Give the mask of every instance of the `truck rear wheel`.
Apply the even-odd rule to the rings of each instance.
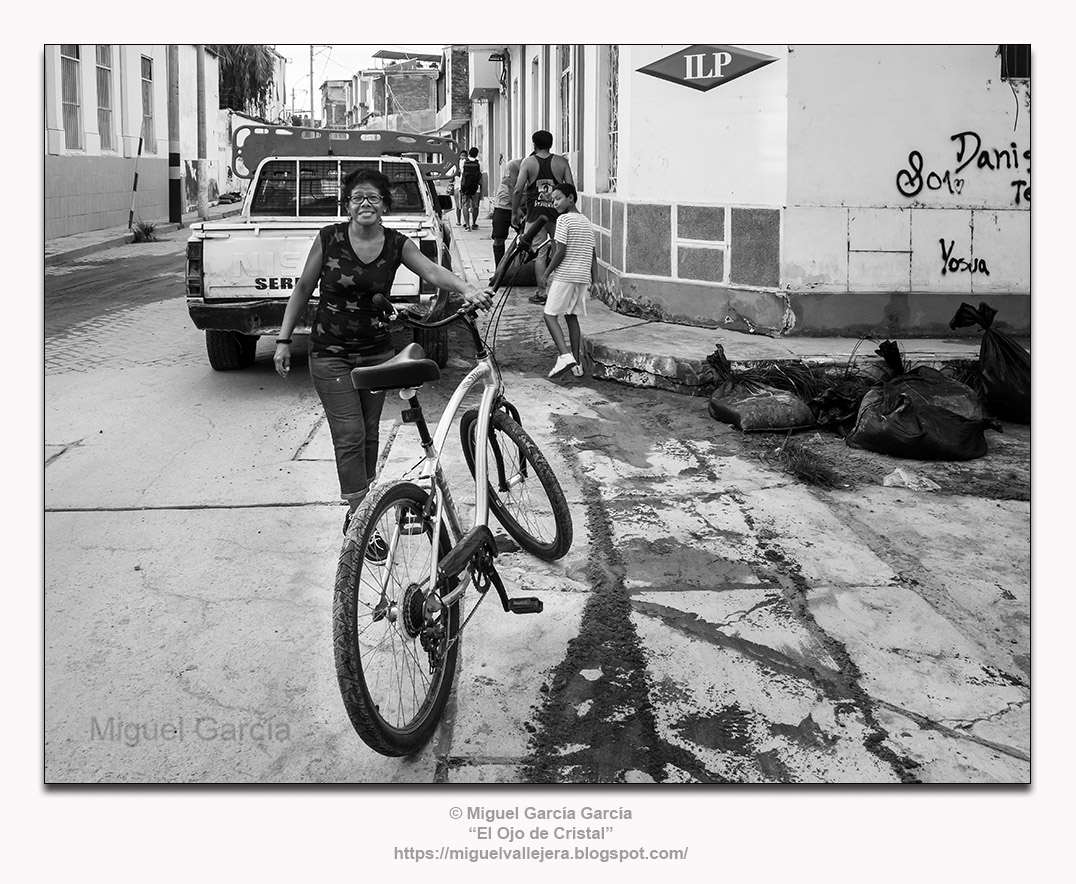
[[[448,328],[432,329],[425,329],[413,328],[413,340],[422,347],[428,358],[436,362],[439,368],[443,368],[447,365],[448,357]]]
[[[254,363],[258,337],[231,331],[208,329],[206,333],[206,346],[210,364],[215,371],[226,371],[248,367]]]

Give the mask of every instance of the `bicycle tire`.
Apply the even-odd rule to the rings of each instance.
[[[545,561],[554,561],[566,554],[572,545],[573,531],[570,512],[560,484],[547,460],[529,434],[506,412],[498,410],[491,415],[490,449],[487,454],[487,474],[496,480],[488,482],[490,509],[511,537],[530,553]],[[461,417],[460,428],[462,446],[471,475],[475,477],[477,409],[470,409]],[[540,488],[542,496],[530,493]]]
[[[384,755],[395,757],[413,754],[427,743],[439,723],[452,686],[458,656],[459,600],[445,610],[447,648],[432,671],[421,640],[423,586],[429,583],[432,529],[420,516],[429,496],[427,490],[410,482],[398,482],[373,491],[354,515],[340,557],[334,588],[333,621],[334,655],[338,681],[344,705],[355,731],[369,747]],[[392,525],[404,525],[406,520],[410,530],[401,530],[391,559],[379,564],[365,557],[376,531],[391,545]],[[388,613],[378,618],[375,609],[382,596],[378,583],[390,571],[387,587]],[[439,555],[443,557],[451,547],[446,529],[442,526]],[[416,515],[421,521],[404,519]]]

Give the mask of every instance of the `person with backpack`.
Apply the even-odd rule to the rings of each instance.
[[[551,153],[553,135],[545,130],[537,130],[532,136],[534,152],[523,160],[512,197],[513,213],[513,226],[519,229],[524,223],[528,225],[540,218],[546,219],[546,223],[534,239],[533,245],[538,249],[535,261],[537,293],[528,300],[543,305],[546,301],[546,267],[549,238],[559,216],[552,196],[555,186],[561,183],[574,184],[574,179],[567,158]]]
[[[469,149],[469,157],[463,164],[461,173],[460,190],[463,201],[463,213],[464,229],[469,230],[477,229],[477,221],[481,195],[481,168],[477,158],[479,153],[477,146]]]

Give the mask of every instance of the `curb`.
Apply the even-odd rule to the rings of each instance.
[[[658,389],[690,396],[702,396],[706,385],[701,376],[707,367],[706,357],[687,355],[663,355],[656,352],[620,346],[613,342],[602,340],[603,331],[592,335],[583,334],[583,346],[593,377],[635,387]],[[786,363],[803,363],[825,369],[838,370],[854,365],[857,371],[882,376],[885,370],[885,360],[873,353],[873,343],[871,349],[853,357],[843,353],[794,353],[765,355],[737,353],[735,347],[726,346],[725,356],[735,369],[748,370]],[[978,357],[978,343],[964,352],[939,352],[928,347],[918,349],[911,347],[903,351],[909,364],[934,368],[939,370],[976,361]]]
[[[85,246],[44,256],[44,265],[48,266],[65,263],[98,252],[130,243],[130,234],[130,232],[121,236],[112,238]]]
[[[705,359],[682,358],[641,353],[619,349],[583,335],[583,346],[593,377],[616,382],[627,386],[658,389],[690,396],[701,396],[707,384],[699,377],[706,366]],[[828,357],[805,359],[798,356],[788,356],[762,360],[737,358],[728,354],[729,363],[736,369],[747,370],[785,363],[805,363],[822,368],[839,369],[847,367],[849,363],[847,357]],[[879,357],[857,357],[855,364],[857,369],[866,373],[883,374],[884,361]],[[920,365],[926,365],[940,370],[948,366],[970,361],[972,357],[915,361]]]
[[[129,229],[122,233],[90,244],[48,254],[44,258],[44,265],[49,266],[69,262],[91,254],[131,243],[132,234]],[[176,222],[166,222],[155,224],[155,232],[168,233],[184,228],[202,219],[194,218],[190,221]],[[231,217],[241,212],[242,208],[240,203],[234,211],[225,212],[207,220],[213,221]]]

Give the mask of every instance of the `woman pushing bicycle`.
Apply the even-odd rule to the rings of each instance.
[[[466,302],[488,310],[492,304],[491,295],[427,258],[408,237],[382,224],[382,217],[393,208],[389,179],[375,169],[359,169],[346,177],[342,194],[349,220],[324,227],[313,242],[302,273],[288,301],[274,355],[275,370],[285,379],[290,371],[292,331],[305,310],[316,285],[319,289],[319,301],[310,339],[309,371],[325,412],[333,442],[341,496],[349,504],[343,531],[373,481],[378,457],[380,418],[386,394],[353,388],[350,375],[353,368],[378,364],[394,356],[390,333],[383,311],[373,304],[375,295],[389,296],[397,270],[401,264],[432,285],[462,295]]]

